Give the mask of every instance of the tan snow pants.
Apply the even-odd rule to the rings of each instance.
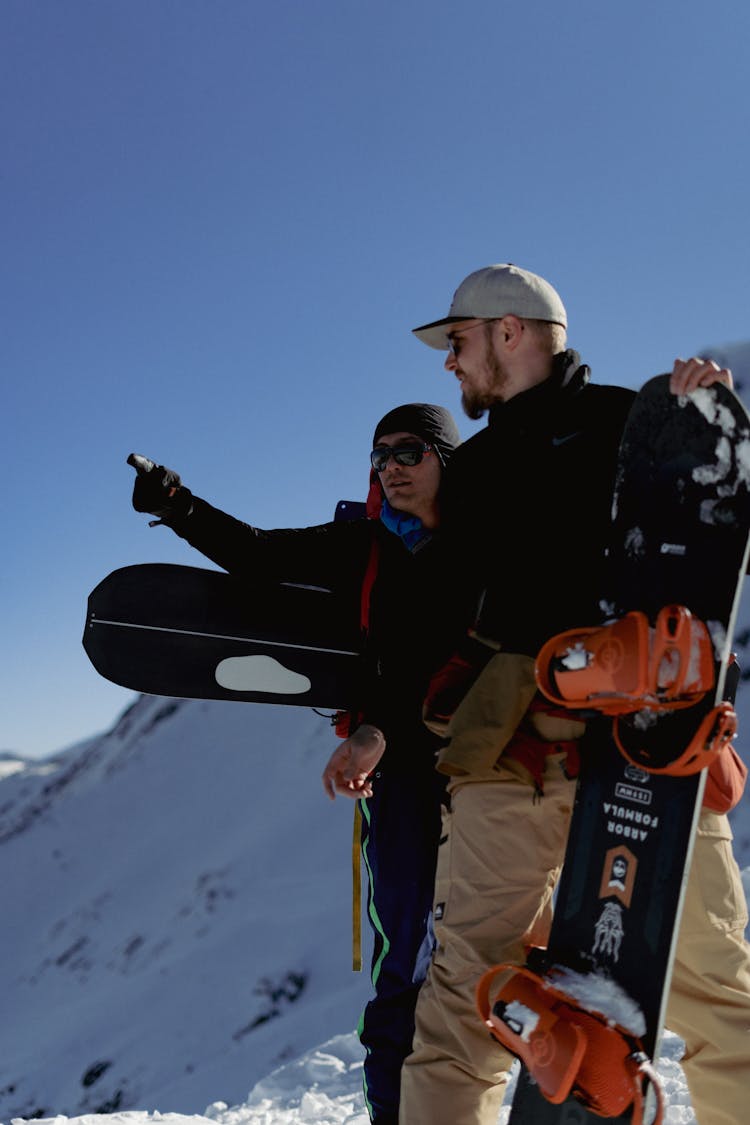
[[[535,804],[533,790],[520,778],[512,761],[481,776],[455,778],[451,784],[452,809],[446,816],[438,863],[435,893],[436,953],[418,999],[413,1051],[402,1070],[400,1125],[495,1125],[512,1059],[488,1034],[475,1008],[475,986],[485,969],[503,961],[523,963],[526,943],[546,944],[553,891],[563,856],[575,784],[564,777],[559,755],[548,758],[543,799]],[[750,1118],[750,949],[743,936],[747,915],[740,877],[731,849],[731,831],[726,817],[707,812],[701,817],[684,909],[666,1025],[686,1041],[684,1067],[699,1125],[745,1125]]]
[[[685,1040],[686,1047],[682,1062],[699,1125],[745,1125],[750,1119],[750,946],[743,936],[748,921],[746,901],[737,865],[732,852],[732,834],[727,817],[704,810],[700,820],[685,899],[666,1018],[667,1027]]]
[[[552,895],[563,857],[575,786],[562,775],[560,754],[548,759],[544,799],[535,803],[533,787],[505,768],[483,778],[451,783],[451,810],[445,817],[436,873],[434,923],[437,948],[417,1001],[414,1046],[402,1069],[399,1125],[495,1125],[512,1059],[491,1037],[479,1017],[475,1002],[476,983],[485,969],[505,960],[522,964],[526,956],[525,943],[546,944],[552,910]]]

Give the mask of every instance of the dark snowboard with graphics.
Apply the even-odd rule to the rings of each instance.
[[[652,643],[655,635],[663,640],[658,675],[695,655],[695,639],[689,636],[686,649],[678,634],[686,623],[674,607],[687,607],[707,628],[713,686],[700,701],[676,710],[599,715],[589,724],[573,818],[545,964],[573,966],[624,990],[643,1019],[637,1035],[652,1061],[658,1053],[694,832],[703,797],[706,769],[685,777],[659,772],[681,757],[698,761],[711,739],[731,738],[722,701],[732,697],[737,666],[731,663],[732,639],[742,582],[747,568],[750,521],[750,418],[735,394],[720,384],[680,398],[669,393],[669,376],[651,378],[636,397],[623,437],[614,502],[607,588],[602,606],[607,621],[638,611],[645,614]],[[522,1067],[510,1115],[510,1125],[600,1125],[603,1119],[571,1095],[559,1105],[548,1101]],[[631,1122],[633,1105],[622,1116],[608,1120]],[[616,643],[607,650],[606,658],[617,663]]]

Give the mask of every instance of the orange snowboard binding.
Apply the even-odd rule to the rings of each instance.
[[[684,606],[674,605],[661,609],[652,629],[645,614],[636,610],[605,626],[567,631],[550,639],[537,654],[535,673],[540,692],[554,703],[574,710],[590,710],[614,717],[613,733],[616,744],[628,762],[654,773],[688,776],[709,767],[737,734],[737,716],[730,701],[709,708],[706,696],[715,686],[714,648],[707,627]],[[664,715],[700,705],[692,714],[670,717],[664,727]],[[648,737],[658,718],[661,727],[655,740]]]
[[[645,614],[636,610],[607,625],[568,631],[551,638],[541,649],[536,659],[536,677],[539,688],[548,699],[569,708],[592,709],[607,715],[623,715],[646,709],[663,710],[692,706],[713,688],[715,681],[713,645],[706,626],[684,606],[674,605],[661,609],[652,630]]]
[[[563,970],[552,970],[543,977],[526,968],[506,964],[495,967],[484,974],[477,987],[477,1003],[480,1014],[494,1038],[522,1061],[548,1101],[558,1105],[572,1096],[602,1118],[619,1117],[632,1105],[632,1125],[643,1125],[647,1086],[653,1086],[656,1096],[656,1113],[652,1125],[663,1123],[663,1097],[658,1078],[637,1037],[604,1013],[582,1007],[571,995],[557,986],[566,982]],[[490,1003],[492,986],[497,977],[508,972],[512,974]],[[579,974],[571,974],[580,981],[587,979]]]

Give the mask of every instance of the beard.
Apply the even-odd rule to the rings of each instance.
[[[461,395],[461,403],[464,414],[471,420],[478,420],[482,418],[488,409],[488,404],[474,391],[468,391],[464,389]]]
[[[485,350],[483,357],[482,386],[469,387],[465,382],[462,386],[461,397],[462,410],[470,420],[480,420],[489,408],[503,398],[502,392],[509,382],[509,375],[493,349],[489,327],[486,327]]]

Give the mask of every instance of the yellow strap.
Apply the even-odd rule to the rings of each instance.
[[[357,973],[362,970],[361,901],[361,860],[360,849],[362,816],[359,801],[355,801],[352,848],[352,970]]]

